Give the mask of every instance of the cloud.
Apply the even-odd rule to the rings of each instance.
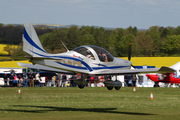
[[[153,5],[164,6],[168,6],[171,5],[169,6],[174,5],[175,6],[180,5],[180,4],[179,0],[125,0],[125,2],[136,5]]]
[[[46,0],[47,2],[56,3],[81,3],[86,1],[84,0]]]
[[[150,5],[156,5],[157,4],[155,0],[124,0],[127,2],[138,5],[145,5],[143,4]]]
[[[144,1],[146,5],[147,4],[152,5],[156,5],[158,3],[155,3],[155,2],[151,0],[146,0],[148,1]]]
[[[70,0],[69,4],[70,3],[81,3],[85,1],[81,0]]]

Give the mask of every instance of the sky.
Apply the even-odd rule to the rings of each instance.
[[[180,26],[180,0],[0,0],[0,23],[7,24],[23,24],[25,21],[30,23],[47,24],[70,25],[74,24],[74,25],[97,26],[103,27],[122,28],[128,28],[129,26],[136,27],[139,29],[147,29],[152,26],[159,25],[157,26],[169,27],[167,26],[175,27]]]

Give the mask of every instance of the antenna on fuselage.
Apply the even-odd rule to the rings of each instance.
[[[68,53],[69,51],[68,49],[63,42],[61,40],[61,42],[66,49]]]

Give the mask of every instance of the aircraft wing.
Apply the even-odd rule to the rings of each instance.
[[[98,72],[93,73],[91,74],[100,75],[117,75],[132,74],[150,73],[172,73],[176,71],[173,68],[165,67],[164,66],[160,68],[155,68],[139,69],[132,69],[116,70],[105,70]],[[34,69],[38,69],[44,71],[48,71],[52,72],[61,73],[73,75],[77,73],[72,72],[68,72],[68,71],[61,70],[54,68],[46,66],[35,64],[36,65],[23,63],[18,62],[18,65],[22,67],[32,68]]]
[[[164,66],[160,68],[154,68],[140,69],[131,69],[117,70],[106,70],[99,72],[94,73],[97,75],[119,75],[130,74],[134,74],[149,73],[171,73],[175,72],[175,70],[171,68],[167,67],[164,67]]]
[[[36,65],[23,63],[18,62],[18,65],[22,67],[25,67],[35,69],[39,69],[39,70],[52,72],[61,73],[73,75],[76,74],[74,72],[70,72],[62,70],[61,70],[54,68],[41,65],[35,64]]]

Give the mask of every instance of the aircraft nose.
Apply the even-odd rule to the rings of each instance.
[[[130,61],[128,61],[129,66],[132,66],[132,62]]]
[[[130,69],[132,65],[132,62],[130,61],[126,61],[128,67],[129,65]]]

